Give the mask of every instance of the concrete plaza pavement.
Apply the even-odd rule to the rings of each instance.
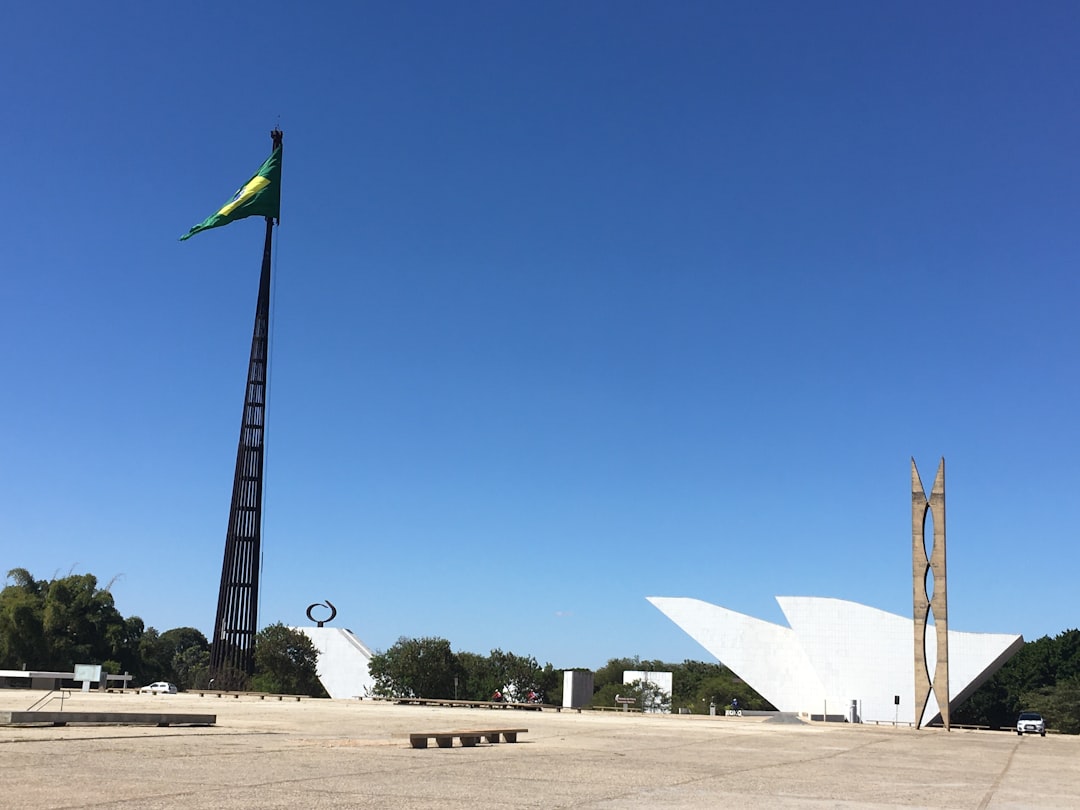
[[[216,713],[214,727],[64,726],[0,727],[0,808],[117,808],[145,810],[187,808],[625,808],[999,808],[1080,807],[1080,737],[1049,734],[1045,739],[1004,732],[931,730],[722,717],[445,708],[366,701],[305,700],[298,702],[178,694],[158,695],[75,693],[63,703],[65,711],[152,711]],[[517,744],[481,744],[474,748],[411,749],[409,732],[526,727]],[[0,689],[0,710],[24,710],[42,693]]]

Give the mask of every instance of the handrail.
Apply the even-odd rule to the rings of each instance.
[[[60,700],[61,711],[63,711],[63,702],[65,698],[70,696],[72,690],[64,689],[58,690],[51,690],[47,692],[38,700],[25,710],[28,711],[35,711],[39,710],[48,703],[54,700]],[[53,695],[56,691],[60,692],[59,696]]]

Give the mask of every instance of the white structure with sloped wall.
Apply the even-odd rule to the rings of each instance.
[[[580,708],[588,705],[592,698],[594,691],[594,672],[585,670],[564,670],[562,701],[563,708]]]
[[[370,696],[374,683],[369,671],[372,652],[352,631],[342,628],[320,627],[299,627],[293,628],[309,637],[319,652],[318,677],[331,698],[361,698]]]
[[[780,711],[810,714],[847,715],[854,700],[862,721],[914,723],[914,620],[841,599],[810,597],[776,597],[790,627],[773,624],[693,598],[647,597],[650,602]],[[968,633],[949,630],[950,706],[958,706],[1024,645],[1021,635]],[[931,721],[939,711],[932,696],[923,723]],[[933,626],[928,628],[927,650],[936,650]]]

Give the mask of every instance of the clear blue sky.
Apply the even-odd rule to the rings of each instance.
[[[343,624],[379,650],[403,636],[445,636],[458,651],[510,650],[561,666],[599,666],[612,656],[708,660],[708,654],[644,600],[649,595],[696,597],[771,621],[783,621],[774,594],[833,596],[911,615],[909,459],[914,456],[929,488],[940,456],[946,457],[951,628],[1050,636],[1078,624],[1080,196],[1080,7],[1071,3],[575,2],[14,4],[0,29],[0,155],[0,568],[27,567],[37,578],[80,571],[111,581],[118,609],[158,628],[213,625],[263,236],[262,220],[250,219],[179,242],[178,237],[215,210],[266,158],[275,124],[285,132],[282,224],[277,234],[261,621],[303,624],[308,603],[331,599]]]

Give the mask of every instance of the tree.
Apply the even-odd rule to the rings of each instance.
[[[595,671],[594,676],[594,694],[609,684],[622,685],[624,671],[630,670],[634,671],[646,669],[642,666],[640,657],[609,659],[606,664]]]
[[[488,700],[495,689],[501,689],[502,687],[488,657],[479,654],[468,652],[461,652],[456,654],[457,662],[459,670],[457,688],[454,697],[472,700]]]
[[[317,675],[318,651],[308,636],[298,630],[294,630],[279,622],[261,629],[256,635],[254,655],[256,672],[250,683],[255,690],[283,694],[298,694],[321,697],[326,695]]]
[[[374,690],[376,695],[388,697],[423,697],[453,699],[455,677],[461,678],[464,673],[456,655],[452,651],[448,640],[436,637],[412,638],[402,637],[384,653],[378,653],[371,658],[369,671],[375,683]]]
[[[107,589],[98,589],[96,577],[91,574],[69,576],[51,581],[45,596],[44,607],[43,628],[51,653],[47,666],[54,669],[69,668],[78,663],[100,662],[116,656],[115,644],[109,638],[110,629],[114,630],[119,643],[126,643],[126,631],[123,618],[115,608],[112,595]]]
[[[562,672],[555,669],[551,663],[546,663],[539,674],[539,687],[538,691],[545,703],[557,705],[561,705],[563,683]]]
[[[140,645],[142,636],[145,631],[144,621],[136,615],[118,622],[110,623],[105,632],[105,640],[114,668],[102,667],[113,674],[119,674],[123,672],[134,673],[141,667]]]
[[[186,690],[209,687],[209,675],[210,653],[209,649],[202,649],[195,647],[190,647],[175,654],[173,660],[173,670],[175,674],[175,683],[180,688]]]
[[[1060,731],[1076,728],[1072,733],[1080,733],[1080,710],[1073,701],[1075,683],[1080,683],[1080,630],[1069,629],[1053,638],[1046,636],[1027,643],[966,701],[952,712],[952,721],[958,724],[984,725],[994,729],[1014,727],[1018,712],[1025,710],[1039,711],[1046,716],[1048,727]]]
[[[139,655],[141,659],[141,669],[138,673],[140,683],[161,680],[173,682],[182,690],[207,687],[207,673],[209,665],[209,643],[201,631],[191,627],[174,628],[162,633],[151,627],[144,632],[139,642]]]
[[[143,684],[155,681],[173,681],[171,669],[171,651],[167,643],[161,638],[161,634],[155,628],[151,627],[146,629],[140,639],[138,648],[140,664],[134,673],[137,684]]]
[[[25,569],[17,568],[8,572],[8,579],[13,581],[0,592],[0,668],[19,669],[26,667],[39,667],[49,656],[48,649],[43,630],[45,582],[35,582],[30,574]]]
[[[210,679],[207,672],[207,681],[206,686],[217,690],[234,691],[246,691],[253,688],[252,684],[253,678],[247,674],[244,670],[230,666],[224,666],[215,670],[214,678]]]
[[[645,712],[669,713],[671,709],[671,695],[665,691],[654,681],[637,679],[624,686],[627,690],[626,695],[637,698],[637,705]]]
[[[1020,703],[1025,709],[1039,712],[1044,718],[1047,728],[1063,733],[1072,734],[1080,734],[1080,677],[1058,682],[1054,685],[1040,688],[1022,695]]]
[[[29,571],[24,568],[15,568],[8,571],[7,578],[12,580],[14,586],[27,591],[35,593],[41,593],[48,584],[46,581],[35,581]]]
[[[609,682],[594,692],[592,698],[588,704],[591,707],[610,707],[618,705],[616,700],[616,696],[623,696],[627,690],[627,686],[621,683]],[[640,705],[637,703],[633,703],[630,708],[639,709]]]
[[[697,661],[685,661],[679,665],[673,665],[673,706],[696,713],[706,713],[711,706],[726,707],[733,699],[737,699],[740,707],[755,710],[773,710],[773,706],[728,668],[720,663],[709,663]]]
[[[161,638],[170,654],[171,679],[180,689],[190,689],[198,687],[205,687],[208,676],[210,657],[210,645],[201,631],[190,627],[181,627],[169,630],[162,634]]]
[[[518,656],[511,652],[504,652],[499,649],[493,649],[489,655],[490,669],[496,681],[492,688],[506,691],[508,698],[513,701],[524,701],[529,693],[541,690],[541,670],[537,661],[531,656]]]
[[[771,710],[775,707],[722,664],[687,660],[680,664],[672,664],[657,660],[645,661],[635,657],[611,659],[595,673],[592,706],[614,706],[614,695],[639,696],[639,701],[634,705],[648,709],[648,703],[658,698],[651,695],[639,695],[622,682],[624,671],[670,671],[672,675],[672,694],[663,700],[670,706],[688,710],[693,713],[708,713],[710,705],[725,706],[737,698],[740,706],[748,709]]]
[[[77,663],[108,663],[113,668],[134,667],[138,662],[138,639],[143,630],[142,622],[136,617],[126,621],[116,608],[108,588],[98,589],[96,577],[90,574],[73,575],[49,581],[35,580],[26,569],[16,568],[7,573],[11,583],[0,592],[0,654],[6,666],[46,669],[69,669]]]
[[[540,694],[547,702],[561,701],[561,674],[549,662],[541,669],[534,658],[530,656],[520,656],[495,649],[487,656],[469,652],[456,653],[459,680],[456,697],[473,700],[488,700],[495,690],[506,692],[512,700],[525,700],[530,690]]]

